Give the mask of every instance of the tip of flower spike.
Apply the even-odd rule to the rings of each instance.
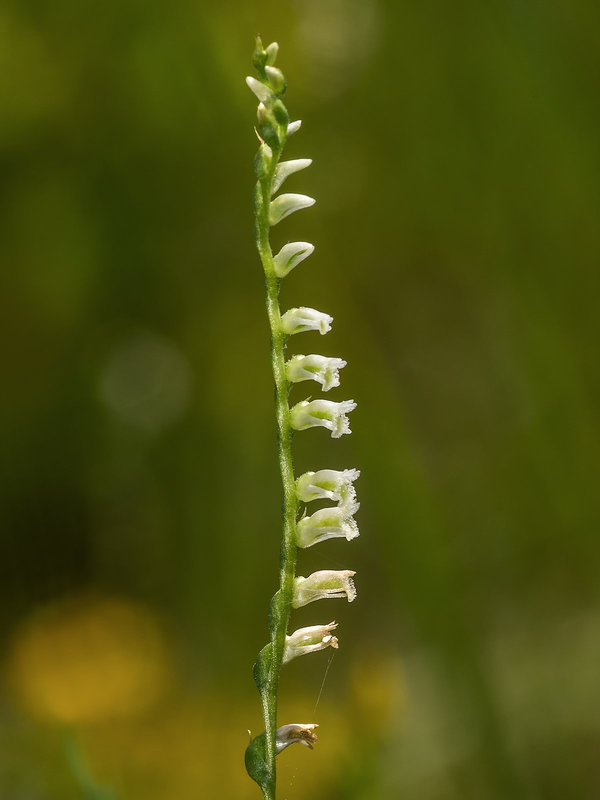
[[[254,53],[252,53],[252,64],[254,68],[260,70],[265,64],[266,60],[266,56],[265,49],[262,45],[262,40],[259,34],[257,34],[254,44]]]

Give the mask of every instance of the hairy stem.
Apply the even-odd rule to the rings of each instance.
[[[255,218],[257,245],[265,275],[267,312],[270,326],[272,366],[275,385],[275,400],[279,445],[279,460],[283,491],[283,536],[280,560],[280,581],[279,590],[273,598],[270,613],[270,626],[272,653],[267,682],[261,691],[261,696],[265,728],[266,759],[269,773],[269,785],[263,788],[264,800],[275,800],[276,784],[275,746],[277,725],[277,701],[279,673],[283,656],[286,634],[292,599],[296,556],[295,530],[298,506],[293,470],[291,449],[292,435],[288,397],[290,386],[286,378],[284,352],[286,336],[281,330],[280,322],[281,316],[278,297],[280,280],[274,273],[273,256],[269,239],[269,210],[274,174],[282,148],[273,154],[272,163],[267,175],[258,182],[255,198]]]

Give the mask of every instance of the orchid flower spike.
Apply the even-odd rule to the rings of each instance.
[[[302,193],[278,193],[287,179],[311,165],[311,158],[281,159],[289,137],[300,129],[301,120],[292,121],[282,99],[286,90],[286,76],[275,64],[279,46],[274,42],[265,47],[258,36],[252,60],[257,76],[247,78],[247,84],[257,99],[255,132],[259,142],[254,164],[257,180],[254,196],[255,239],[265,277],[280,454],[280,469],[284,492],[284,525],[281,557],[280,584],[271,601],[269,616],[269,640],[259,653],[253,668],[254,679],[261,696],[265,730],[252,739],[246,750],[245,759],[248,774],[260,787],[264,798],[275,798],[277,793],[275,756],[294,742],[311,748],[316,739],[316,723],[276,726],[280,667],[298,656],[338,646],[335,622],[301,628],[288,635],[291,611],[321,599],[342,598],[352,603],[356,597],[353,570],[322,569],[305,577],[295,575],[297,548],[307,548],[330,538],[354,539],[360,534],[353,516],[358,509],[354,481],[360,476],[357,469],[310,471],[296,478],[292,465],[293,432],[315,427],[325,427],[334,439],[350,432],[348,414],[356,408],[354,400],[334,401],[307,398],[290,408],[289,393],[293,384],[309,380],[316,381],[324,393],[340,385],[340,370],[346,366],[344,359],[311,353],[285,355],[289,337],[298,333],[315,331],[323,335],[331,330],[333,316],[309,307],[294,307],[282,313],[279,297],[282,280],[314,251],[314,245],[304,241],[286,241],[276,254],[272,246],[273,227],[293,213],[313,205],[316,200]],[[302,503],[327,500],[328,506],[300,518]]]
[[[306,472],[296,480],[296,489],[298,497],[301,501],[307,503],[314,500],[329,500],[344,504],[349,504],[355,501],[356,493],[353,483],[360,475],[360,471],[353,469],[339,471],[326,469],[315,472]]]
[[[340,385],[339,370],[346,366],[347,362],[339,358],[326,357],[321,355],[313,354],[309,355],[296,355],[289,360],[286,365],[286,376],[290,382],[296,383],[308,380],[314,380],[320,384],[325,392]]]
[[[319,625],[302,628],[297,630],[289,636],[286,635],[284,652],[283,657],[283,664],[299,656],[325,649],[330,646],[337,650],[338,646],[338,639],[330,632],[337,627],[337,622],[332,622],[326,625]]]
[[[276,753],[278,754],[291,744],[298,743],[313,749],[313,744],[317,739],[317,735],[314,731],[319,725],[314,723],[308,724],[290,724],[284,725],[278,728],[276,734]]]
[[[308,577],[299,576],[295,578],[292,604],[293,608],[299,608],[317,600],[324,599],[345,598],[351,603],[356,597],[356,591],[353,580],[355,572],[350,570],[323,570],[313,573]]]
[[[351,433],[348,420],[346,415],[356,408],[356,403],[352,400],[337,402],[319,399],[311,401],[304,400],[294,406],[290,412],[291,425],[296,430],[303,430],[318,426],[324,427],[330,431],[332,438],[339,438],[344,434]]]
[[[346,506],[343,505],[321,509],[309,516],[303,518],[297,523],[296,530],[297,545],[301,548],[307,548],[331,538],[345,538],[348,542],[360,536],[358,527],[352,515],[358,510],[359,504],[354,502]]]

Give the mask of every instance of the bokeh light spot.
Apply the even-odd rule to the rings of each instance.
[[[101,379],[101,395],[108,407],[119,417],[137,427],[152,432],[158,431],[181,416],[189,401],[191,381],[191,370],[187,359],[174,344],[153,333],[138,333],[118,346],[110,358]]]
[[[23,620],[15,630],[7,662],[8,680],[22,704],[30,714],[70,724],[96,722],[115,717],[126,717],[144,711],[155,703],[166,691],[170,682],[170,661],[167,644],[158,621],[148,609],[119,599],[86,597],[69,599],[47,607]]]

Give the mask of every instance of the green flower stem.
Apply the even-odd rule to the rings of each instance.
[[[281,330],[281,315],[278,296],[281,281],[275,274],[269,236],[270,231],[269,212],[273,180],[283,145],[278,151],[274,151],[271,165],[267,175],[258,182],[255,198],[255,215],[257,246],[265,274],[267,310],[271,333],[272,367],[275,385],[275,398],[279,445],[279,462],[284,495],[283,516],[283,537],[280,562],[280,586],[272,601],[270,615],[271,644],[272,648],[267,680],[261,691],[261,696],[265,728],[265,742],[266,758],[269,780],[263,790],[264,800],[275,800],[276,784],[276,747],[278,682],[292,600],[297,546],[295,536],[298,502],[293,471],[291,448],[293,433],[291,425],[288,398],[290,386],[285,373],[284,347],[287,336]]]

